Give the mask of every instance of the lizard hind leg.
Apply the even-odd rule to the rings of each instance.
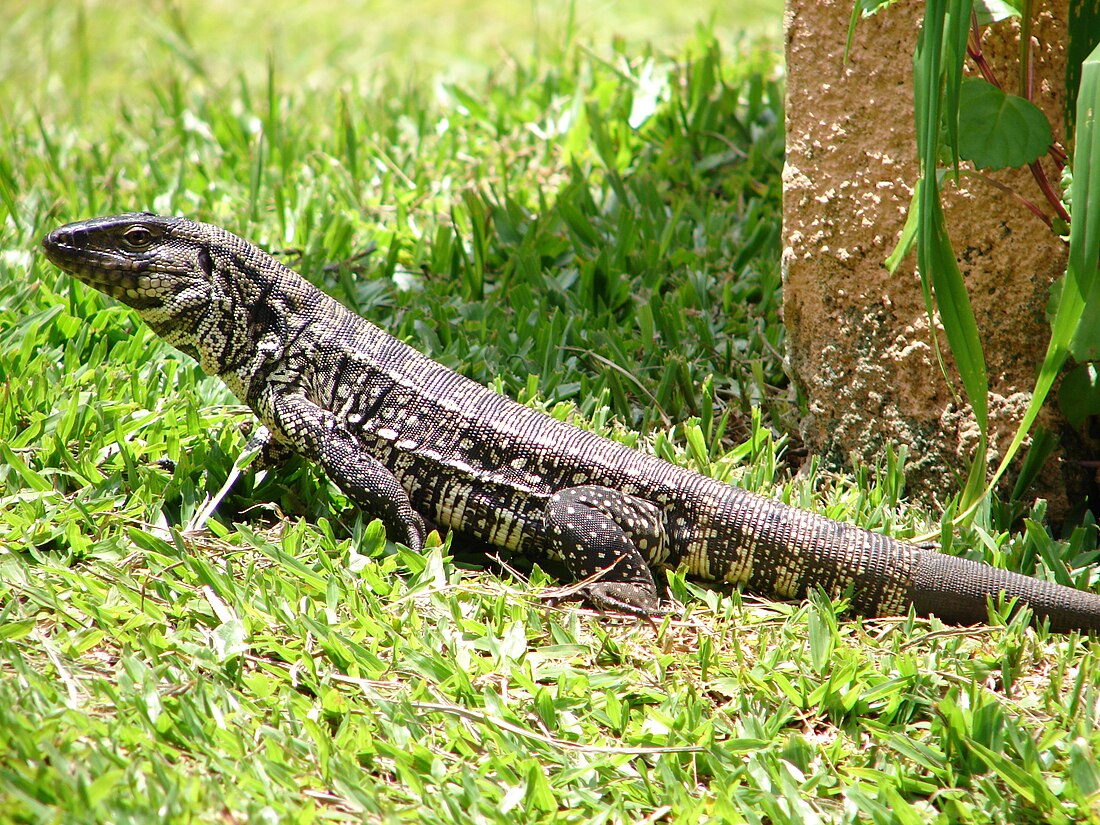
[[[650,502],[603,486],[580,486],[559,491],[551,497],[546,508],[546,523],[551,553],[560,557],[574,577],[579,580],[598,577],[583,587],[583,593],[593,605],[600,609],[650,617],[661,613],[657,591],[647,559],[659,559],[664,555],[665,531],[660,509]]]

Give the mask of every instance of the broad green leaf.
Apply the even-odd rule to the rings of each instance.
[[[1100,165],[1100,138],[1095,123],[1096,111],[1100,104],[1100,47],[1096,47],[1082,66],[1081,83],[1077,103],[1077,130],[1074,158],[1074,175],[1070,193],[1073,211],[1070,239],[1069,263],[1052,323],[1052,335],[1030,402],[1011,443],[989,483],[990,490],[1004,473],[1033,425],[1072,347],[1075,357],[1082,361],[1095,360],[1086,353],[1099,348],[1089,333],[1096,334],[1100,311],[1100,295],[1093,295],[1097,271],[1097,258],[1100,253],[1100,185],[1092,174]],[[1086,305],[1085,295],[1091,297]]]
[[[1066,56],[1065,110],[1066,132],[1071,135],[1074,131],[1077,99],[1077,95],[1081,85],[1082,68],[1088,57],[1100,43],[1100,3],[1096,0],[1077,0],[1069,3],[1069,19],[1067,29]]]
[[[11,450],[6,443],[0,442],[0,459],[16,472],[27,487],[40,492],[52,491],[53,487],[41,474],[31,469],[18,454]]]
[[[1013,2],[1009,0],[974,0],[974,9],[979,25],[985,26],[1011,18],[1020,18],[1023,14],[1021,2]]]
[[[1071,191],[1072,212],[1069,258],[1063,302],[1069,292],[1085,297],[1085,303],[1070,346],[1072,355],[1079,361],[1100,360],[1100,281],[1097,277],[1097,268],[1100,257],[1100,131],[1097,127],[1096,116],[1100,103],[1100,45],[1083,64],[1077,106],[1077,125]]]
[[[1088,416],[1100,414],[1100,372],[1094,363],[1079,364],[1068,373],[1063,380],[1058,392],[1059,405],[1069,422],[1075,427],[1080,427]]]
[[[846,63],[854,37],[855,30],[859,20],[869,18],[878,12],[895,4],[898,0],[856,0],[853,6],[848,28],[844,57]]]
[[[984,483],[988,422],[988,379],[984,354],[969,297],[950,242],[937,187],[930,185],[931,178],[926,181],[925,191],[934,192],[934,198],[926,198],[922,206],[922,222],[926,213],[928,225],[923,233],[918,232],[918,263],[923,278],[929,277],[933,286],[943,328],[979,429],[980,437],[964,494],[964,501],[972,501]]]
[[[969,40],[973,5],[972,0],[949,0],[944,26],[943,41],[943,65],[941,69],[944,78],[942,115],[947,133],[946,141],[952,153],[951,163],[957,178],[959,155],[957,149],[960,129],[961,89],[963,78],[963,66],[967,56],[967,48]]]
[[[218,661],[223,662],[233,657],[248,652],[248,633],[243,623],[238,619],[234,618],[217,626],[211,634],[211,642]]]
[[[1069,772],[1078,790],[1086,797],[1096,795],[1100,790],[1100,770],[1097,766],[1097,760],[1086,739],[1079,737],[1070,744],[1070,763]]]
[[[927,311],[931,319],[933,312],[931,297],[934,293],[942,324],[979,429],[980,437],[963,497],[964,502],[972,502],[984,482],[988,423],[988,381],[984,356],[969,298],[947,232],[935,170],[939,153],[941,115],[950,133],[957,119],[962,61],[965,55],[966,29],[972,4],[967,0],[929,0],[914,60],[914,100],[917,141],[922,176],[918,204],[920,210],[917,231],[917,259]]]
[[[884,9],[894,4],[899,0],[857,0],[855,6],[864,18],[869,17]]]
[[[557,807],[557,802],[545,774],[543,766],[537,760],[531,760],[528,767],[525,799],[528,809],[543,811],[555,811]]]
[[[972,161],[978,169],[1016,168],[1033,162],[1046,152],[1052,141],[1051,127],[1043,113],[1030,101],[1004,92],[983,79],[970,77],[962,83],[960,100],[958,150],[960,157]]]
[[[1007,758],[1005,754],[998,752],[974,739],[967,737],[966,744],[1007,786],[1030,804],[1048,807],[1056,805],[1056,799],[1041,776]]]
[[[811,600],[809,616],[809,639],[812,665],[818,674],[825,672],[832,658],[837,634],[831,602],[824,593],[816,593]]]
[[[920,179],[915,184],[913,194],[903,229],[896,246],[884,263],[885,266],[891,275],[895,274],[902,261],[906,258],[913,247],[916,237],[919,215]]]

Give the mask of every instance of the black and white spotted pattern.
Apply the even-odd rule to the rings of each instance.
[[[474,535],[502,549],[561,557],[575,577],[599,576],[586,592],[596,606],[647,615],[657,613],[660,593],[651,569],[682,566],[694,576],[744,585],[763,593],[798,599],[817,586],[832,596],[849,595],[854,608],[867,615],[898,614],[912,607],[959,623],[985,620],[987,597],[1002,591],[1028,603],[1057,629],[1100,629],[1100,597],[952,558],[786,506],[674,466],[523,407],[439,365],[353,313],[254,246],[220,228],[179,218],[129,214],[74,223],[51,232],[43,242],[49,259],[76,277],[135,308],[162,338],[197,359],[207,373],[220,376],[266,427],[258,435],[315,461],[358,507],[383,519],[393,538],[419,550],[426,521]]]
[[[664,561],[666,529],[661,510],[653,503],[608,487],[587,485],[563,489],[550,497],[545,510],[545,528],[551,553],[562,560],[576,579],[582,580],[595,576],[602,577],[585,588],[590,599],[621,611],[653,615],[659,611],[656,588],[650,567]]]

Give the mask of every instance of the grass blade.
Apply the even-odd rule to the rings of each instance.
[[[959,89],[962,59],[965,55],[965,33],[969,22],[970,2],[934,0],[926,4],[926,14],[914,61],[914,85],[917,139],[921,170],[921,187],[918,201],[917,250],[918,266],[931,322],[933,316],[929,293],[934,293],[945,333],[979,428],[980,437],[962,499],[965,508],[980,495],[984,481],[988,423],[988,382],[985,359],[972,308],[950,241],[941,204],[936,170],[941,138],[940,128],[943,120],[957,128]]]
[[[1005,471],[1029,432],[1070,351],[1080,358],[1097,351],[1096,330],[1100,315],[1100,285],[1097,278],[1097,259],[1100,254],[1100,176],[1093,177],[1100,164],[1100,137],[1096,125],[1096,114],[1100,104],[1100,45],[1084,61],[1077,101],[1077,129],[1071,190],[1073,213],[1067,274],[1052,324],[1052,335],[1030,402],[1017,431],[999,466],[990,480],[988,489],[992,489]]]

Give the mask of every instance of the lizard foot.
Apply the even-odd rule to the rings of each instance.
[[[666,615],[670,610],[662,607],[656,595],[646,588],[631,583],[615,582],[593,582],[581,587],[580,592],[593,606],[602,611],[622,613],[643,618],[656,618]]]

